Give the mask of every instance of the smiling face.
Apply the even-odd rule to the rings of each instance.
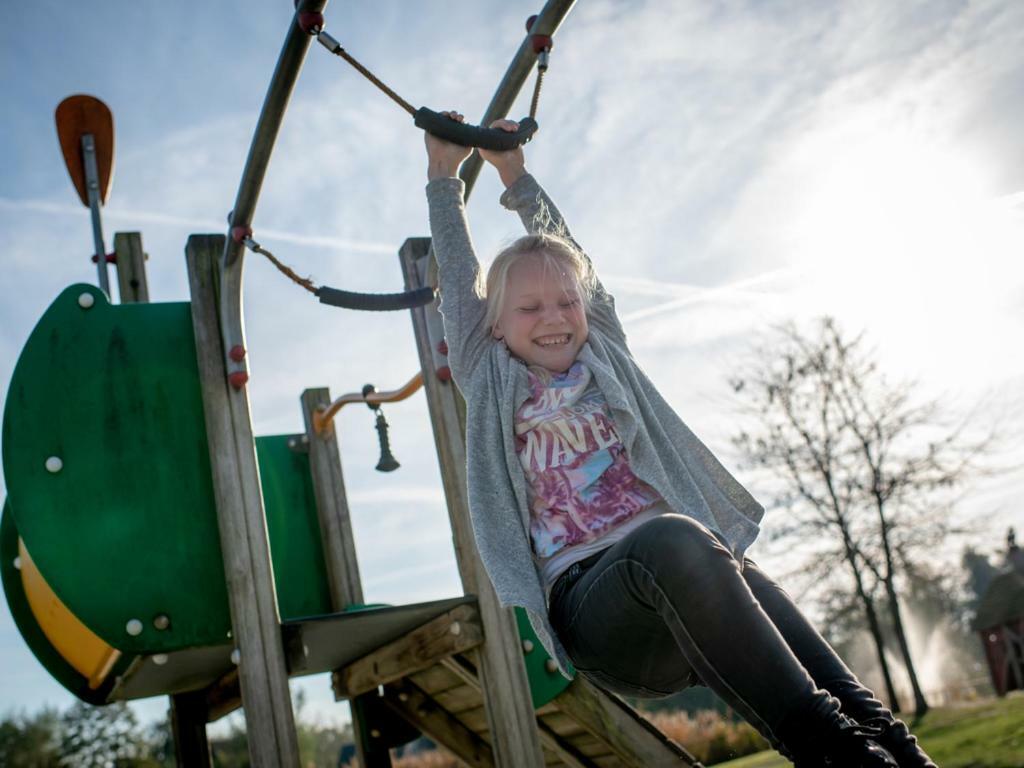
[[[563,373],[572,365],[589,332],[583,298],[575,275],[556,258],[537,254],[529,254],[517,260],[509,269],[501,309],[492,330],[493,337],[504,341],[511,352],[529,365],[541,366],[554,373]]]

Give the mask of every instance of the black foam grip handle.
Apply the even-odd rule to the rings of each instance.
[[[537,121],[527,116],[518,121],[519,129],[515,132],[509,132],[501,129],[487,128],[461,123],[437,112],[421,106],[414,115],[416,125],[434,135],[459,145],[497,151],[505,151],[514,149],[529,141],[538,128]]]
[[[429,304],[434,298],[434,289],[428,287],[402,293],[380,294],[358,293],[327,287],[321,287],[315,292],[321,303],[344,308],[365,311],[395,311],[408,309]]]

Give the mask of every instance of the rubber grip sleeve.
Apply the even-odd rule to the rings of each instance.
[[[377,294],[352,292],[324,286],[318,289],[316,293],[321,303],[344,308],[363,311],[397,311],[425,305],[431,302],[434,298],[434,290],[430,288],[423,288],[403,293]]]
[[[422,106],[414,114],[415,124],[433,135],[459,145],[497,151],[505,151],[514,149],[529,141],[538,128],[537,121],[526,116],[519,121],[519,129],[515,132],[509,132],[501,129],[487,128],[459,122]]]

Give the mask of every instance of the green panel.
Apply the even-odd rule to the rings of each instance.
[[[188,303],[110,305],[103,293],[90,285],[74,285],[58,296],[34,329],[17,363],[5,406],[2,446],[5,478],[17,527],[41,573],[61,600],[90,629],[114,647],[129,653],[152,653],[223,641],[230,626],[190,313]],[[125,631],[130,619],[140,619],[143,629],[137,637]],[[170,629],[155,629],[154,618],[162,613],[170,617]],[[56,474],[46,469],[47,458],[60,457],[63,466]],[[82,308],[79,299],[92,298],[92,307]]]
[[[303,449],[298,435],[279,435],[256,438],[256,444],[280,617],[286,620],[332,613],[331,603],[308,453]],[[299,451],[290,447],[289,442],[299,445]]]
[[[0,521],[0,576],[7,602],[16,626],[32,653],[53,678],[72,694],[89,703],[98,705],[106,702],[108,693],[116,678],[132,661],[132,657],[123,656],[114,666],[104,685],[98,690],[90,689],[86,678],[67,662],[52,645],[38,624],[25,596],[20,573],[15,564],[18,553],[18,542],[19,536],[9,501],[6,501]]]
[[[524,652],[524,660],[531,689],[532,703],[536,710],[552,700],[568,687],[571,681],[566,678],[558,671],[547,671],[546,663],[550,657],[534,632],[524,609],[516,607],[515,612],[520,639],[524,643],[529,642],[533,646],[529,652]]]

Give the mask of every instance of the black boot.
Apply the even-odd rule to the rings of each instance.
[[[900,768],[893,756],[875,740],[883,734],[883,728],[860,724],[839,712],[839,701],[819,691],[807,705],[790,714],[775,731],[784,748],[779,750],[792,760],[796,768]]]
[[[832,695],[839,699],[842,712],[862,724],[881,729],[882,733],[875,740],[892,754],[901,768],[937,768],[936,764],[923,751],[905,723],[895,717],[879,700],[875,699],[871,691],[858,684],[855,680],[840,680],[830,682],[824,686]]]

